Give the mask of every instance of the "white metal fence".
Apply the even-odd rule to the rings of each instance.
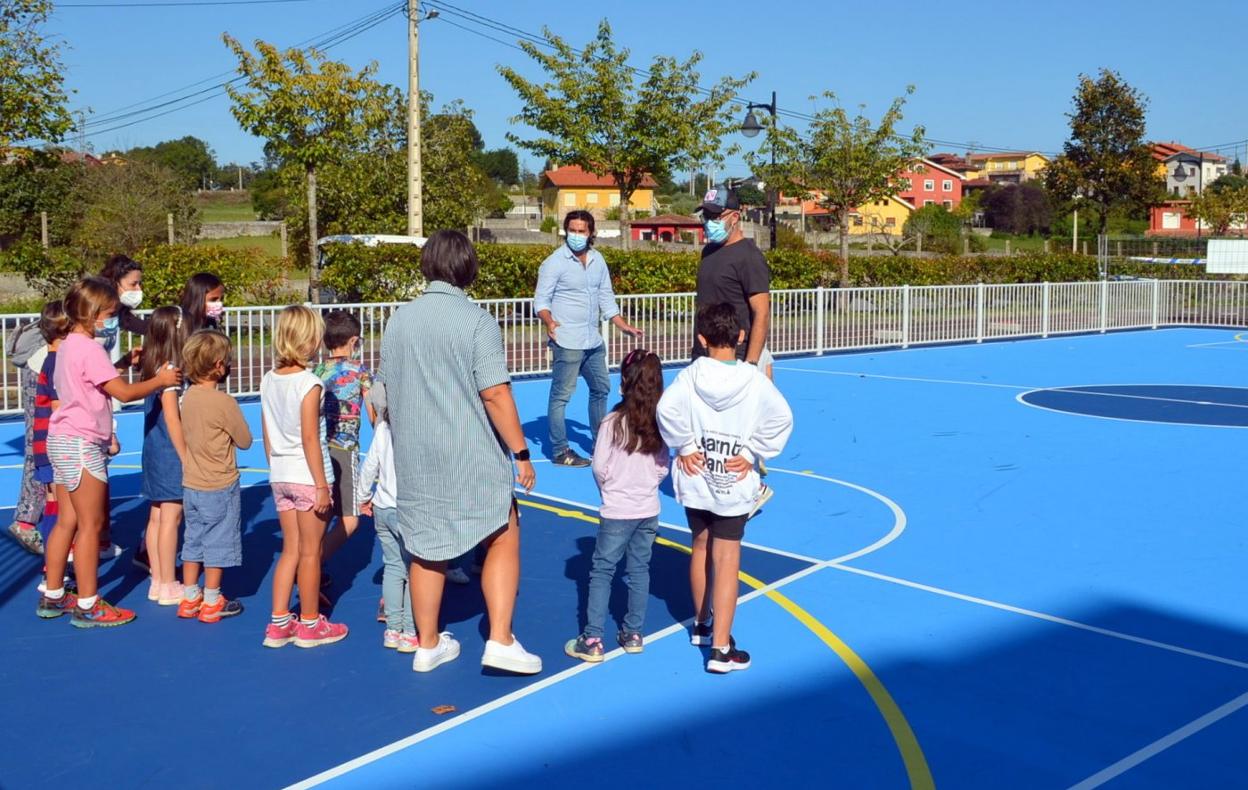
[[[1098,282],[785,290],[772,291],[769,347],[776,356],[814,354],[832,351],[964,342],[1182,325],[1248,326],[1248,282],[1131,280]],[[624,318],[647,333],[639,342],[604,325],[609,365],[616,366],[629,349],[641,344],[659,354],[666,363],[687,361],[693,346],[694,297],[691,293],[622,296],[618,299]],[[236,396],[257,396],[262,375],[273,365],[272,329],[281,306],[228,308],[223,323],[236,348],[234,371],[227,387]],[[533,312],[530,298],[478,302],[499,321],[513,375],[528,376],[549,373],[550,363],[545,332]],[[347,309],[359,316],[363,330],[363,353],[366,364],[379,366],[382,332],[398,303],[323,305],[315,309]],[[7,352],[0,368],[0,414],[20,413],[22,406],[18,373],[8,361]],[[7,339],[18,327],[38,317],[30,314],[0,316],[0,338],[7,350]],[[142,342],[138,337],[122,337],[125,347]]]

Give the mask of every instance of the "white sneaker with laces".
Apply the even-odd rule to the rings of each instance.
[[[482,665],[491,668],[517,674],[539,674],[542,669],[542,662],[540,657],[527,652],[513,635],[511,645],[505,645],[493,640],[488,640],[482,657]]]
[[[470,578],[461,567],[448,568],[445,574],[446,580],[454,584],[461,585],[466,585],[470,583]]]
[[[422,647],[417,649],[414,656],[412,670],[418,672],[429,672],[441,665],[457,658],[460,653],[460,643],[448,632],[442,632],[439,636],[439,640],[436,648],[426,649]]]
[[[757,496],[747,515],[747,520],[753,518],[757,513],[774,495],[774,490],[764,482],[761,486]]]

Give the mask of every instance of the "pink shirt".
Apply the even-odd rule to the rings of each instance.
[[[641,519],[657,516],[660,511],[658,487],[669,471],[670,457],[666,445],[657,454],[629,453],[613,441],[614,431],[620,414],[613,412],[605,417],[601,425],[592,461],[592,468],[603,502],[600,512],[601,517],[615,519]]]
[[[54,411],[49,423],[49,435],[77,437],[100,443],[109,443],[112,435],[112,411],[110,399],[101,388],[103,384],[120,377],[107,351],[93,339],[74,331],[63,340],[59,348],[54,376],[54,385],[60,399],[60,408]]]

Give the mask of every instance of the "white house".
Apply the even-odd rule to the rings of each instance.
[[[1181,151],[1170,155],[1163,160],[1166,176],[1167,193],[1175,197],[1188,197],[1201,194],[1206,187],[1228,172],[1228,166],[1225,158],[1216,154],[1188,151]]]

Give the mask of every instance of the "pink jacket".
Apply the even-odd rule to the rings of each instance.
[[[667,447],[652,455],[641,453],[628,453],[613,441],[615,426],[620,415],[613,412],[606,416],[601,425],[592,460],[592,469],[602,497],[601,517],[613,519],[639,519],[657,516],[660,511],[658,492],[659,485],[669,472],[670,456]]]

